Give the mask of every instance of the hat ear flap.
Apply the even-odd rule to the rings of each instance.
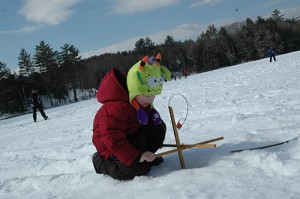
[[[165,67],[164,66],[160,66],[160,69],[162,74],[165,78],[167,81],[171,80],[171,74],[169,70]]]

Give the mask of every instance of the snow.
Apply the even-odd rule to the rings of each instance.
[[[24,199],[41,198],[70,198],[74,199],[91,198],[196,198],[299,198],[300,190],[300,139],[293,140],[287,144],[260,150],[245,151],[238,153],[229,153],[233,150],[268,145],[288,140],[297,137],[300,132],[300,51],[293,53],[277,56],[277,62],[269,63],[268,58],[204,73],[188,76],[190,77],[170,81],[165,84],[163,94],[157,97],[154,103],[167,125],[167,134],[165,143],[175,143],[168,107],[169,103],[173,107],[176,121],[184,118],[187,112],[187,104],[182,95],[188,100],[188,116],[183,126],[179,131],[180,141],[185,144],[192,144],[223,136],[224,140],[214,142],[218,147],[211,149],[191,149],[183,151],[186,169],[181,169],[178,154],[174,153],[164,156],[164,163],[153,168],[147,176],[137,177],[130,181],[117,181],[108,176],[96,174],[92,165],[91,156],[96,151],[91,141],[93,118],[100,105],[95,98],[88,100],[60,107],[44,110],[50,118],[45,122],[38,112],[38,123],[34,123],[31,114],[24,115],[0,121],[0,199],[20,198]],[[173,149],[174,148],[163,148],[157,153]]]

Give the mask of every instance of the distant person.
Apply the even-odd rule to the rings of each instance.
[[[273,58],[275,62],[276,61],[275,52],[273,48],[271,46],[268,51],[268,55],[270,59],[270,61],[271,63]]]
[[[184,70],[184,74],[185,78],[186,78],[188,74],[188,71],[185,67]]]
[[[171,73],[172,77],[173,79],[174,77],[175,82],[177,77],[176,72],[173,72]]]
[[[100,84],[97,94],[97,100],[103,104],[95,116],[93,126],[93,134],[92,141],[97,151],[93,156],[93,163],[96,173],[108,175],[115,179],[122,180],[127,180],[132,179],[136,176],[146,175],[151,170],[152,166],[155,166],[163,162],[163,157],[156,157],[154,153],[162,146],[165,138],[166,130],[166,126],[156,109],[152,106],[156,95],[161,94],[164,81],[171,79],[171,74],[169,70],[160,64],[160,54],[158,54],[154,63],[147,61],[152,60],[146,56],[129,69],[127,77],[117,69],[113,69],[105,75]]]
[[[39,97],[38,93],[36,89],[33,89],[31,94],[31,98],[33,114],[33,118],[34,122],[36,122],[37,116],[36,111],[37,113],[37,108],[45,120],[49,119],[48,118],[45,113],[43,109],[43,105],[41,99]]]

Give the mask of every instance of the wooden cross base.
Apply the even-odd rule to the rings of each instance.
[[[182,151],[183,150],[191,148],[214,148],[217,146],[214,144],[209,144],[209,143],[225,139],[222,137],[220,137],[202,142],[194,144],[187,144],[189,145],[180,144],[180,141],[178,132],[174,116],[173,108],[170,106],[169,105],[169,110],[171,118],[173,128],[176,144],[164,144],[163,147],[178,147],[175,149],[167,151],[157,154],[155,154],[157,158],[171,153],[178,152],[181,168],[181,169],[185,169],[185,165],[183,156]]]

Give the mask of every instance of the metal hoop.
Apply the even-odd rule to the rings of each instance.
[[[174,96],[178,95],[184,98],[186,102],[187,107],[186,114],[182,123],[180,127],[180,128],[176,127],[180,130],[181,127],[185,122],[187,118],[188,114],[189,106],[188,102],[185,96],[181,94],[173,94],[170,98],[168,104],[168,106],[170,106],[171,100]],[[180,120],[179,120],[177,124],[178,126],[178,124]]]

